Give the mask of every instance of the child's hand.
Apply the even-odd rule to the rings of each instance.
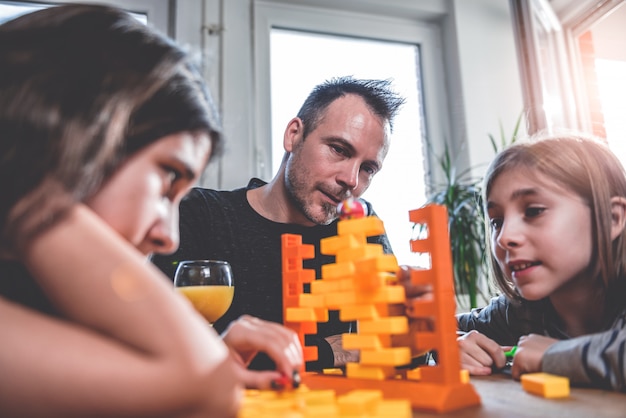
[[[504,368],[506,361],[503,348],[496,342],[475,330],[473,330],[456,339],[459,345],[461,362],[461,368],[468,370],[471,375],[487,375],[491,374],[493,365],[497,368]]]
[[[528,334],[530,335],[520,337],[514,359],[511,371],[513,378],[519,379],[522,374],[527,373],[540,372],[543,355],[548,348],[558,340],[536,334]]]
[[[296,333],[280,324],[266,321],[247,315],[243,316],[231,323],[222,335],[222,339],[230,349],[232,356],[241,367],[239,371],[241,381],[249,388],[269,389],[273,382],[286,376],[291,377],[295,371],[300,369],[303,364],[303,357],[301,344]],[[273,371],[256,371],[245,369],[249,363],[258,352],[264,352],[269,355],[276,364],[277,370]]]

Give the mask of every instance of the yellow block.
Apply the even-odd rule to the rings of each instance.
[[[461,383],[466,384],[468,384],[470,381],[470,375],[468,370],[466,369],[461,369],[460,372],[460,379]]]
[[[302,393],[301,396],[307,406],[316,405],[322,405],[332,403],[335,401],[335,391],[331,389],[319,389],[317,390],[313,390]]]
[[[411,361],[411,350],[407,347],[396,347],[394,348],[388,348],[377,350],[361,350],[360,355],[360,362],[362,365],[381,366],[399,366],[409,364]]]
[[[381,334],[385,335],[394,334],[405,334],[409,331],[407,317],[401,316],[396,316],[392,317],[387,317],[369,321],[359,321],[359,333],[363,335],[372,334]]]
[[[299,295],[299,307],[318,308],[325,307],[325,301],[323,296],[318,294],[303,293]]]
[[[379,317],[378,313],[374,305],[370,304],[364,305],[350,305],[340,308],[339,312],[340,320],[346,322],[357,320],[369,320],[378,319]]]
[[[356,293],[356,303],[364,304],[367,303],[404,303],[406,299],[404,287],[400,285],[387,285],[383,287],[372,291],[364,291]]]
[[[336,262],[354,261],[367,258],[371,258],[379,256],[383,254],[383,248],[381,244],[363,244],[355,248],[346,248],[341,250],[336,253]]]
[[[328,264],[322,265],[321,274],[323,279],[335,279],[354,275],[355,271],[354,262],[344,262],[342,263],[338,263]]]
[[[378,406],[375,417],[383,417],[406,418],[410,418],[413,416],[412,412],[411,403],[409,399],[395,399],[391,400],[384,400],[378,404]]]
[[[373,416],[377,411],[378,405],[383,399],[382,391],[378,390],[371,390],[362,389],[358,390],[353,390],[344,395],[337,398],[339,409],[342,414],[357,416]]]
[[[352,248],[357,248],[363,246],[364,239],[358,239],[362,237],[352,235],[338,236],[338,235],[320,239],[320,253],[328,255],[333,255],[337,254],[340,250]]]
[[[313,308],[305,308],[289,307],[286,309],[285,320],[288,322],[297,322],[318,321],[317,316]]]
[[[326,294],[334,292],[337,292],[341,290],[341,285],[338,281],[320,280],[315,280],[310,284],[311,294]]]
[[[355,290],[362,292],[371,292],[384,287],[390,282],[389,277],[394,277],[390,273],[384,272],[377,272],[373,271],[369,272],[358,273],[358,275],[353,282]]]
[[[385,347],[382,340],[380,336],[376,335],[366,335],[354,334],[342,334],[342,345],[344,349],[353,350],[359,349],[374,350],[381,349]]]
[[[355,296],[354,292],[345,291],[343,292],[337,292],[329,293],[325,295],[326,307],[332,310],[340,309],[341,307],[355,303]]]
[[[406,372],[406,376],[407,380],[412,380],[419,381],[422,379],[421,372],[421,368],[417,368],[409,370]]]
[[[389,366],[382,366],[378,367],[368,366],[363,366],[357,363],[346,363],[346,374],[347,378],[359,378],[375,380],[384,380],[392,378],[395,374],[395,367]]]
[[[396,257],[392,254],[383,254],[376,257],[366,259],[355,262],[356,267],[356,271],[360,273],[365,272],[373,272],[371,271],[382,272],[384,271],[389,272],[393,272],[395,273],[398,269],[398,265]]]
[[[325,375],[339,375],[343,376],[344,375],[344,371],[340,368],[326,368],[328,369],[323,369],[322,372]]]
[[[383,222],[378,218],[374,216],[368,216],[368,217],[344,220],[339,221],[337,225],[338,236],[341,236],[353,234],[358,234],[367,236],[382,235],[385,231]]]
[[[539,373],[535,373],[523,374],[521,377],[521,383],[524,390],[530,393],[548,398],[555,398],[568,397],[570,392],[569,378],[541,372]]]

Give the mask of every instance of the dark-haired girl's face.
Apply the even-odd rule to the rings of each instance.
[[[97,194],[86,203],[106,222],[124,238],[144,254],[159,253],[172,253],[179,245],[179,203],[198,179],[205,167],[211,152],[211,143],[208,135],[184,132],[165,137],[140,150],[129,158],[107,182]]]

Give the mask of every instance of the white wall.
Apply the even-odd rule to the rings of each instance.
[[[452,28],[448,28],[446,33],[455,39],[448,38],[450,44],[456,43],[457,55],[448,62],[448,71],[461,77],[451,94],[451,112],[454,124],[460,125],[460,137],[465,137],[469,146],[469,161],[471,166],[484,168],[494,154],[488,137],[489,133],[500,139],[500,122],[507,136],[511,135],[518,117],[523,111],[523,101],[519,70],[512,27],[512,20],[508,1],[492,0],[451,0],[450,18],[453,22]],[[475,174],[481,176],[483,171],[479,169]]]

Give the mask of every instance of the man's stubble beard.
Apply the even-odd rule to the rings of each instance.
[[[285,176],[285,181],[287,196],[295,207],[310,221],[318,225],[327,225],[333,222],[337,216],[336,206],[327,202],[322,202],[321,209],[324,215],[325,215],[323,219],[318,219],[311,211],[307,203],[305,194],[306,182],[298,174],[297,170],[293,168],[293,161],[291,161],[287,164]],[[306,174],[302,177],[306,178]]]

